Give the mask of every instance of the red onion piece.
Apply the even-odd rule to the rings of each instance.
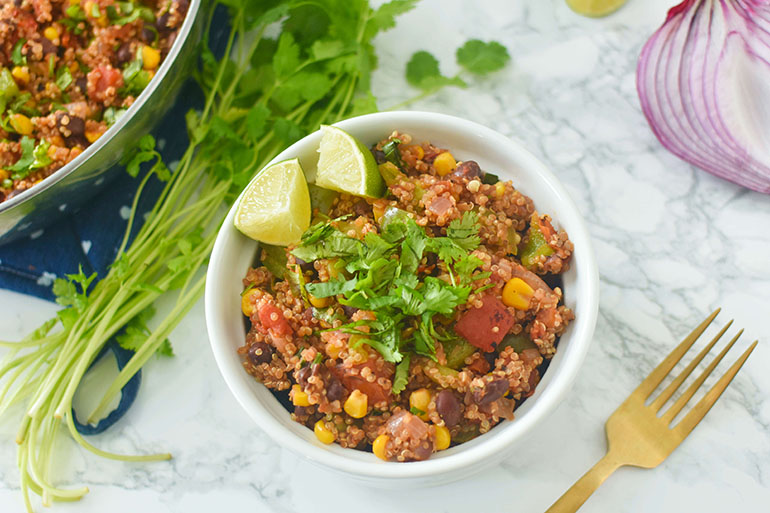
[[[670,10],[664,24],[644,45],[637,68],[637,87],[642,109],[655,135],[668,150],[684,160],[714,175],[759,192],[770,193],[770,0],[686,0]]]

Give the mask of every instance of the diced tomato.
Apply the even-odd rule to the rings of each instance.
[[[104,93],[111,87],[116,90],[123,86],[123,77],[121,71],[108,65],[98,66],[88,73],[88,93],[89,97],[98,100],[105,100],[109,95]]]
[[[478,374],[486,374],[490,369],[490,365],[488,361],[484,358],[478,358],[471,363],[467,368]]]
[[[486,352],[493,351],[508,332],[515,320],[500,299],[488,293],[482,300],[482,308],[473,308],[464,313],[455,325],[455,331],[470,343]]]
[[[290,334],[292,330],[284,316],[282,311],[272,303],[266,301],[258,306],[258,313],[260,322],[269,330],[271,330],[277,335],[284,336]]]
[[[341,381],[349,393],[356,389],[367,395],[369,405],[373,405],[382,401],[387,401],[390,395],[390,390],[386,390],[376,382],[370,382],[360,376],[362,368],[369,366],[367,363],[363,363],[346,368],[341,365],[336,366],[332,369],[332,373]],[[370,366],[371,371],[376,374],[376,370]]]
[[[26,37],[36,32],[38,25],[33,16],[27,12],[16,8],[15,17],[16,23],[18,28],[21,35]]]

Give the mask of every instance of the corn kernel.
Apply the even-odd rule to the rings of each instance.
[[[157,68],[160,62],[160,52],[150,46],[144,45],[141,50],[142,55],[143,67],[146,70],[153,70]]]
[[[414,153],[418,160],[422,159],[424,156],[424,149],[419,145],[411,145],[406,148],[410,153]]]
[[[10,178],[10,174],[7,170],[3,169],[0,169],[0,182],[2,182],[2,181]]]
[[[444,450],[448,448],[451,442],[451,436],[449,431],[446,426],[438,426],[438,425],[434,427],[436,432],[435,439],[435,448],[437,451]]]
[[[428,416],[427,415],[428,407],[431,400],[431,393],[425,388],[420,388],[420,389],[413,391],[410,395],[409,399],[410,407],[421,411],[422,413],[418,415],[422,420],[427,420]]]
[[[252,295],[250,292],[243,295],[241,303],[242,311],[245,316],[250,318],[254,312],[254,303],[252,299]],[[69,154],[76,149],[74,147]],[[82,150],[79,151],[82,152]]]
[[[80,0],[69,0],[69,4],[70,6],[74,5],[78,5],[80,4]]]
[[[333,301],[332,297],[318,298],[308,293],[308,298],[311,305],[317,308],[325,308],[329,306]]]
[[[110,21],[108,16],[106,14],[102,14],[97,20],[97,24],[101,27],[105,28],[110,25]]]
[[[299,384],[292,385],[291,395],[292,403],[296,406],[301,406],[305,407],[310,406],[307,394],[303,390]]]
[[[456,160],[450,152],[443,152],[438,155],[434,160],[433,165],[436,171],[440,176],[444,176],[448,174],[453,171],[456,167]]]
[[[356,388],[344,403],[344,409],[347,414],[354,418],[363,418],[366,414],[368,406],[368,396]]]
[[[387,207],[386,203],[377,201],[372,205],[373,211],[373,215],[375,220],[378,224],[381,223],[383,217]]]
[[[57,152],[59,148],[55,143],[51,143],[48,148],[46,152],[49,158],[54,159]]]
[[[495,193],[498,198],[502,198],[505,192],[505,186],[503,182],[498,182],[495,186]]]
[[[386,452],[386,447],[389,440],[388,436],[384,434],[380,434],[374,441],[372,445],[372,451],[374,455],[383,460],[387,461]]]
[[[29,72],[27,67],[14,66],[11,73],[16,82],[22,85],[25,85],[29,83],[30,77]]]
[[[22,135],[30,135],[33,130],[33,126],[29,118],[22,114],[16,114],[10,115],[10,121],[11,125],[16,132]]]
[[[323,443],[328,445],[335,441],[335,436],[333,432],[327,427],[323,420],[318,420],[314,426],[314,432],[317,438]]]
[[[342,349],[340,346],[333,344],[330,343],[326,345],[326,354],[332,359],[336,359],[338,358],[340,354]]]
[[[502,294],[502,302],[506,305],[519,310],[527,310],[529,307],[530,300],[534,293],[533,288],[523,280],[520,278],[516,277],[509,280],[504,287]]]
[[[76,146],[70,149],[70,153],[69,155],[70,159],[73,159],[78,156],[83,152],[83,150],[80,146]]]
[[[93,143],[101,137],[102,133],[94,131],[86,130],[85,133],[86,139],[90,142],[88,143]]]
[[[48,40],[53,41],[54,41],[59,38],[60,34],[58,29],[54,26],[53,25],[46,27],[43,32],[43,34]]]

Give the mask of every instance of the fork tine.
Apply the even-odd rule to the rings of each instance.
[[[635,390],[632,395],[640,398],[644,401],[664,379],[718,314],[722,309],[718,308],[710,315],[685,338],[647,377]]]
[[[730,320],[710,342],[701,351],[687,366],[649,406],[657,413],[660,409],[670,398],[703,359],[710,351],[716,343],[732,324],[734,320]]]
[[[709,364],[698,377],[666,412],[661,418],[667,425],[671,423],[678,413],[682,410],[704,382],[709,376],[742,334],[744,330],[740,330]]]
[[[756,339],[741,356],[728,370],[712,387],[707,393],[677,425],[673,429],[682,439],[687,436],[711,408],[734,378],[758,343]]]

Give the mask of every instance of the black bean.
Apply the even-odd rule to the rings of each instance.
[[[118,49],[116,53],[116,59],[119,64],[125,64],[133,60],[133,54],[131,50],[131,45],[127,42],[121,45]]]
[[[352,318],[353,314],[357,312],[358,310],[357,308],[345,305],[343,305],[343,310],[345,314],[348,318]]]
[[[491,403],[500,398],[508,391],[509,385],[508,380],[504,378],[496,378],[489,382],[482,388],[473,391],[473,399],[475,403],[481,406]]]
[[[78,77],[75,81],[75,86],[84,94],[86,94],[87,90],[87,78],[84,76],[80,76],[82,77]]]
[[[57,53],[58,47],[48,39],[46,37],[42,37],[39,41],[42,46],[43,54],[47,56],[49,54],[53,53]]]
[[[314,267],[312,262],[307,262],[299,258],[295,257],[295,262],[299,265],[303,272],[304,271],[314,270]]]
[[[172,30],[172,28],[168,26],[170,15],[168,11],[159,17],[156,21],[155,25],[158,31],[162,33]]]
[[[304,389],[308,384],[308,379],[312,374],[312,370],[310,366],[306,366],[295,372],[295,378],[298,384],[300,384]]]
[[[345,396],[346,392],[345,388],[340,381],[340,380],[333,376],[328,380],[326,387],[326,396],[329,401],[341,400]]]
[[[372,148],[371,151],[377,163],[380,164],[387,162],[387,159],[384,152],[383,151]]]
[[[82,118],[68,114],[67,112],[57,111],[55,118],[57,123],[57,127],[59,132],[70,145],[79,145],[84,147],[88,145],[88,141],[85,137],[85,122]]]
[[[458,165],[453,173],[453,177],[454,176],[470,179],[476,178],[482,176],[482,172],[477,162],[470,160],[462,162]]]
[[[359,199],[354,204],[352,208],[355,213],[359,216],[366,216],[372,212],[372,208],[365,200]]]
[[[414,459],[417,461],[421,461],[425,460],[429,458],[433,452],[434,446],[432,440],[427,440],[421,442],[418,446],[414,448]]]
[[[143,27],[141,34],[141,39],[146,43],[153,43],[157,36],[157,32],[147,27]]]
[[[436,409],[443,420],[447,427],[452,427],[458,424],[461,419],[461,408],[459,400],[453,392],[449,390],[443,390],[438,393],[435,399]]]
[[[252,364],[257,365],[264,363],[268,363],[272,360],[273,350],[271,346],[264,342],[257,341],[249,348],[248,357]]]

